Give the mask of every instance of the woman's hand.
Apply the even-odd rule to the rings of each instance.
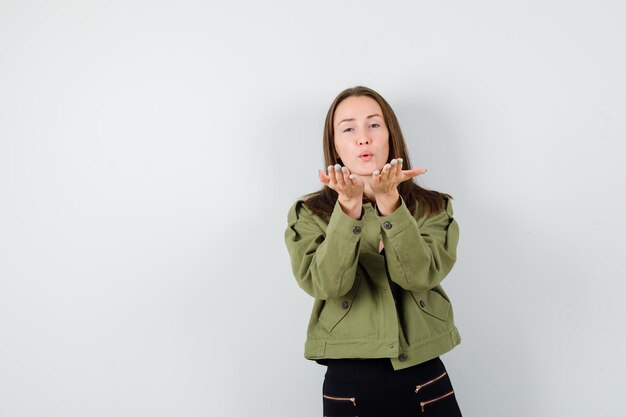
[[[415,168],[411,170],[402,170],[403,159],[399,158],[397,159],[392,159],[390,163],[386,164],[381,171],[377,170],[373,172],[370,184],[375,195],[382,194],[386,194],[397,190],[397,186],[401,183],[426,172],[427,168]]]
[[[351,175],[347,167],[342,167],[338,163],[334,166],[329,166],[327,175],[323,170],[319,170],[319,178],[322,183],[338,193],[338,200],[344,212],[357,220],[361,217],[362,205],[362,201],[364,189],[364,182],[353,175]]]
[[[394,212],[400,205],[399,193],[396,187],[401,183],[422,174],[426,172],[426,168],[421,167],[408,170],[402,170],[403,159],[394,159],[383,167],[382,171],[374,170],[370,184],[371,188],[375,196],[378,210],[384,216],[388,215]]]

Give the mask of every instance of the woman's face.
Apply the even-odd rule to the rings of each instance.
[[[375,100],[366,96],[353,96],[345,99],[336,108],[333,121],[334,131],[334,143],[336,151],[345,166],[354,174],[368,176],[376,169],[380,170],[388,160],[389,152],[389,133],[384,121],[382,110]]]

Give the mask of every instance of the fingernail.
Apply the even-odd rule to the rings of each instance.
[[[391,161],[392,166],[393,165],[396,165],[397,163],[397,162],[395,159]]]
[[[347,169],[344,167],[342,167],[341,170],[344,174],[345,173],[347,172]]]
[[[402,158],[398,158],[398,161],[401,165],[403,163],[403,159]]]
[[[373,172],[373,175],[377,176],[380,175],[380,171],[376,170]]]
[[[328,166],[327,169],[327,173],[330,174],[330,172],[331,172],[333,168],[332,166]]]
[[[341,165],[337,164],[334,166],[334,168],[336,172],[340,171],[341,167]]]
[[[388,164],[387,163],[384,167],[385,170],[389,170],[391,167],[392,166]]]

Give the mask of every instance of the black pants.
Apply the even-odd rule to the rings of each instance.
[[[447,372],[439,357],[421,364],[395,372],[389,359],[335,359],[327,361],[328,368],[325,377],[323,388],[323,409],[325,417],[346,417],[350,416],[367,417],[386,417],[433,416],[460,417],[461,413]]]

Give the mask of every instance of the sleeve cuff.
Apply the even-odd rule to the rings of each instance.
[[[378,220],[382,228],[387,235],[394,235],[399,233],[407,227],[411,223],[415,221],[413,216],[408,209],[402,197],[400,196],[401,204],[393,213],[387,216],[383,216],[379,214],[378,210],[376,211]]]
[[[336,233],[348,239],[359,238],[362,230],[363,222],[363,207],[361,214],[361,220],[357,220],[344,213],[338,201],[337,201],[326,230],[327,234]]]

